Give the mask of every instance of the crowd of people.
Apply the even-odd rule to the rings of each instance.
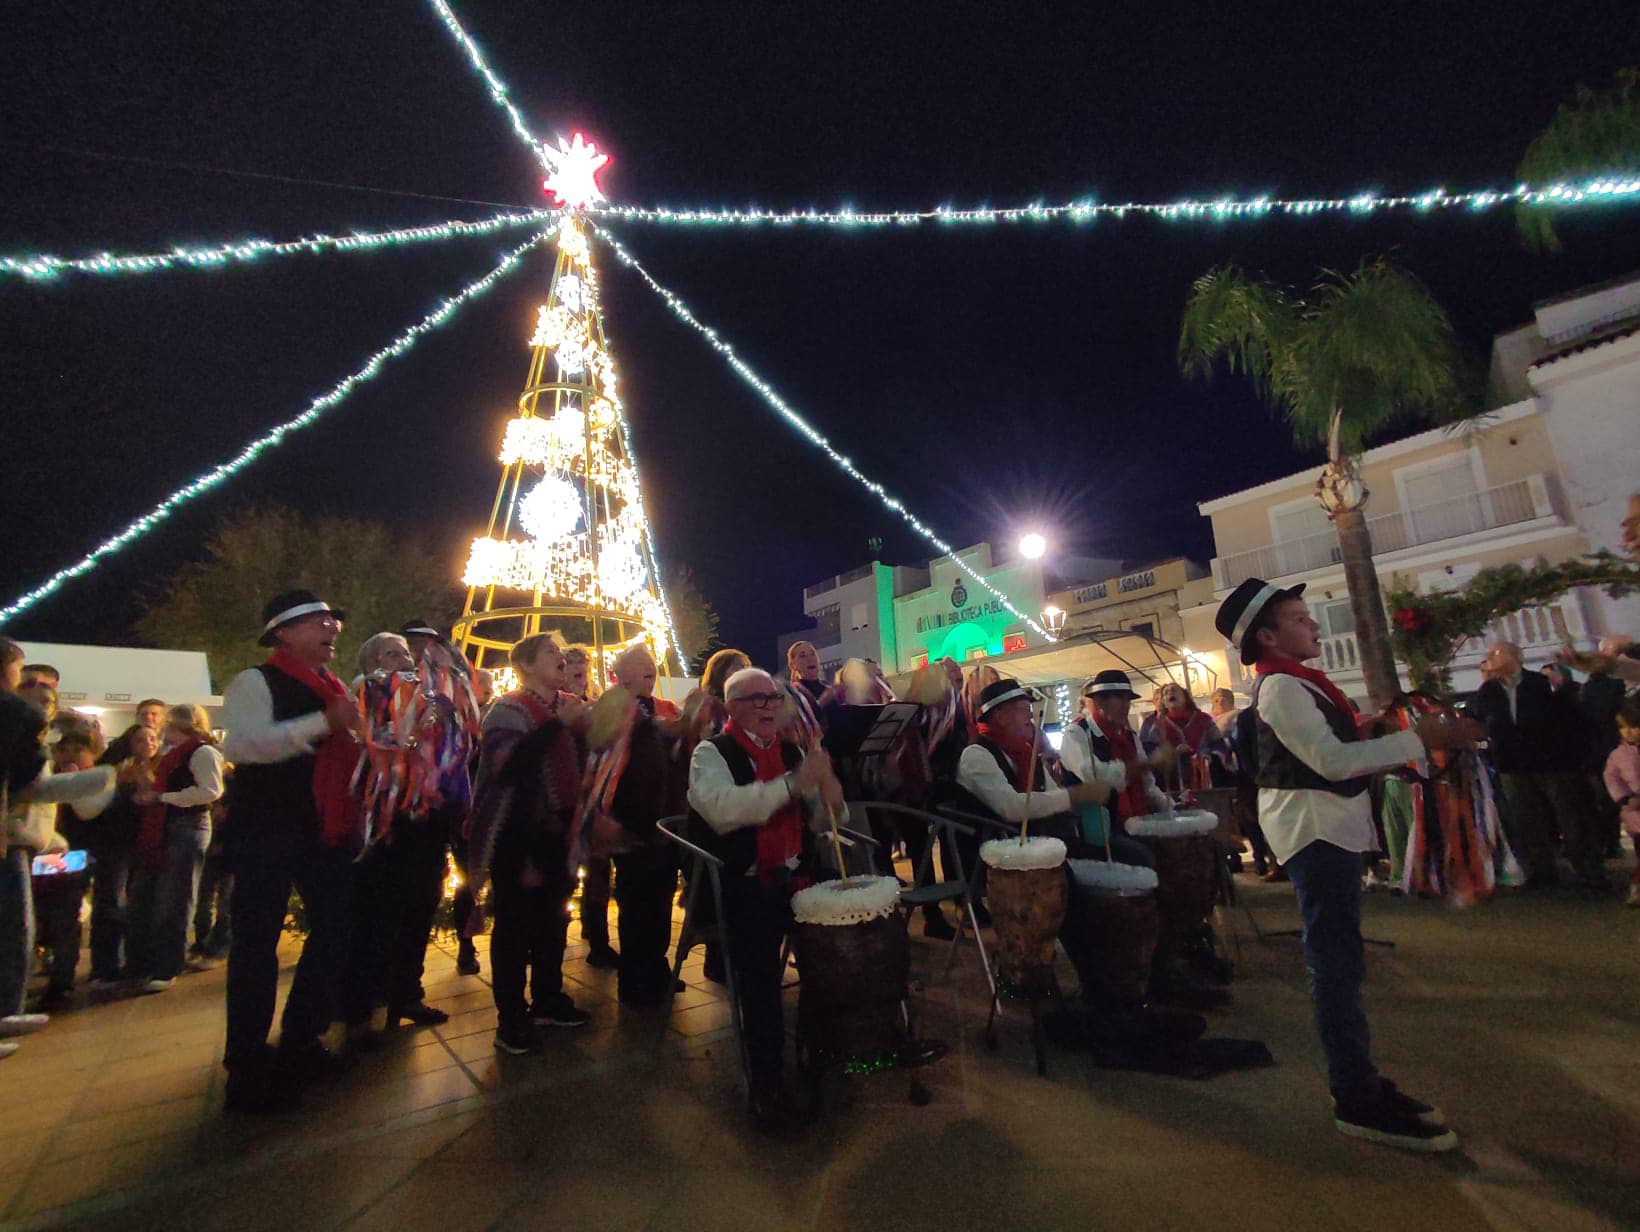
[[[488,929],[498,1051],[539,1052],[552,1030],[586,1027],[591,1016],[568,995],[562,971],[577,877],[588,963],[616,971],[619,1002],[638,1011],[664,1010],[677,990],[667,956],[681,864],[661,818],[687,817],[687,836],[721,860],[725,947],[708,945],[706,977],[721,981],[730,965],[746,1042],[751,1113],[762,1125],[787,1125],[805,1114],[786,1079],[781,972],[794,892],[835,875],[813,837],[856,799],[945,808],[1061,838],[1075,857],[1155,871],[1155,850],[1128,828],[1209,787],[1237,787],[1258,873],[1292,880],[1301,916],[1317,1026],[1341,1131],[1420,1150],[1449,1149],[1457,1140],[1436,1109],[1404,1095],[1373,1066],[1362,999],[1361,893],[1371,855],[1395,848],[1395,774],[1484,747],[1505,832],[1527,889],[1557,881],[1563,855],[1581,886],[1600,886],[1617,825],[1640,836],[1640,700],[1625,691],[1640,675],[1622,642],[1528,673],[1518,649],[1501,641],[1487,651],[1484,685],[1463,714],[1409,712],[1403,730],[1380,730],[1317,668],[1318,630],[1297,588],[1249,579],[1224,600],[1216,624],[1256,679],[1248,707],[1221,689],[1204,712],[1182,686],[1164,685],[1136,729],[1133,682],[1122,671],[1100,671],[1081,686],[1081,712],[1050,746],[1031,690],[985,665],[931,664],[912,686],[920,708],[889,755],[858,756],[861,710],[895,700],[878,664],[855,659],[828,681],[812,643],[794,643],[778,678],[735,649],[716,652],[682,707],[656,696],[657,663],[642,644],[616,655],[600,695],[587,652],[544,632],[522,638],[509,652],[516,687],[498,697],[434,627],[418,619],[365,640],[351,684],[332,669],[344,612],[308,590],[272,599],[254,633],[269,656],[226,686],[219,739],[199,707],[144,700],[132,726],[106,745],[94,721],[57,707],[55,671],[0,638],[6,839],[0,869],[0,1057],[74,998],[84,902],[89,897],[91,994],[157,995],[226,957],[227,1107],[252,1114],[291,1108],[306,1082],[335,1074],[398,1026],[445,1022],[422,988],[426,947],[454,859],[459,973],[480,973],[475,938]],[[1149,1031],[1151,1005],[1199,1011],[1228,1001],[1208,943],[1176,930],[1162,937],[1141,1006],[1095,1005]],[[294,909],[303,941],[275,1045],[271,1043],[281,943]],[[978,835],[949,830],[939,865],[981,879]],[[878,826],[880,870],[898,841],[921,868],[930,830]],[[1089,1000],[1107,999],[1071,931],[1061,935]],[[949,939],[956,932],[937,901],[921,907],[924,934]],[[38,1003],[24,1005],[37,948],[50,955]],[[608,932],[611,893],[617,909],[619,950]],[[979,890],[971,919],[990,924]]]

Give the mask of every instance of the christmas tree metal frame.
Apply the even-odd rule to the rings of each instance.
[[[506,657],[517,640],[548,630],[589,646],[592,683],[606,686],[615,656],[631,646],[644,644],[662,665],[671,646],[670,623],[655,572],[637,470],[627,447],[627,430],[598,302],[599,288],[584,225],[574,210],[565,213],[557,228],[557,254],[547,301],[539,311],[528,375],[515,418],[508,420],[499,457],[503,469],[486,535],[474,540],[461,581],[468,587],[462,616],[453,627],[452,638],[475,665],[497,674],[498,689],[516,683]]]

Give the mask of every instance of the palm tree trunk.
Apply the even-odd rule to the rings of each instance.
[[[1373,557],[1371,537],[1363,508],[1335,512],[1333,519],[1338,538],[1355,627],[1355,635],[1365,683],[1374,709],[1385,709],[1401,688],[1391,647],[1388,623]]]

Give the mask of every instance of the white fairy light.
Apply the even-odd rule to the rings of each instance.
[[[236,263],[254,262],[262,258],[303,253],[370,250],[491,233],[512,228],[553,222],[558,216],[556,211],[531,210],[523,212],[505,212],[486,219],[470,221],[455,220],[426,226],[378,232],[361,231],[339,236],[323,234],[295,240],[277,241],[249,238],[202,246],[179,245],[167,251],[138,254],[100,253],[84,258],[64,258],[46,254],[0,257],[0,273],[45,281],[66,273],[101,275],[149,273],[179,268],[213,269]]]
[[[574,534],[583,514],[581,495],[574,485],[561,475],[546,474],[519,503],[518,516],[521,527],[534,539],[550,543]]]
[[[493,101],[505,111],[516,134],[550,170],[550,166],[542,156],[541,146],[510,99],[507,86],[493,73],[477,43],[470,37],[445,0],[428,0],[447,29],[462,47],[474,68],[484,80]]]
[[[490,273],[463,288],[456,296],[441,301],[439,306],[371,356],[365,363],[326,392],[313,400],[303,412],[252,441],[232,458],[193,479],[75,563],[56,572],[43,583],[19,596],[0,611],[0,623],[9,620],[60,588],[65,583],[90,571],[97,563],[152,530],[179,507],[212,490],[256,460],[263,452],[280,444],[289,433],[308,426],[346,398],[359,385],[375,377],[387,362],[407,352],[420,337],[446,322],[460,306],[490,289],[499,279],[516,267],[523,253],[546,236],[543,232],[508,253]]]
[[[581,313],[588,304],[589,297],[585,295],[582,279],[574,275],[566,274],[559,279],[556,292],[559,299],[565,309],[572,313]]]

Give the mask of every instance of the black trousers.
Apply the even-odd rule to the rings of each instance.
[[[519,868],[494,869],[490,888],[493,922],[490,953],[494,997],[501,1026],[515,1030],[527,1026],[531,1007],[547,1007],[562,995],[562,964],[568,929],[570,881],[562,872],[547,872],[544,885],[523,886]]]
[[[671,969],[666,956],[670,940],[672,904],[677,882],[677,869],[671,846],[652,843],[642,848],[613,856],[616,880],[613,893],[619,909],[618,921],[620,944],[619,988],[621,997],[658,1001],[670,994]]]
[[[453,901],[453,916],[460,938],[460,946],[464,949],[471,947],[472,941],[460,933],[470,918],[477,899],[470,885],[469,849],[467,840],[463,832],[466,820],[464,815],[453,819],[450,834],[450,851],[460,882]]]
[[[229,864],[235,878],[231,910],[235,929],[228,962],[226,1066],[260,1064],[272,1022],[277,993],[278,965],[277,950],[293,885],[302,898],[308,931],[282,1018],[282,1041],[311,1041],[325,1032],[340,1010],[340,987],[347,968],[354,866],[351,850],[321,847],[306,836],[270,827],[240,827],[229,834]]]
[[[585,872],[581,882],[580,932],[582,939],[594,949],[609,948],[609,936],[608,911],[611,898],[612,861],[608,858],[588,858],[583,865]]]
[[[429,934],[442,895],[450,821],[449,813],[434,810],[422,819],[399,818],[394,822],[387,841],[376,844],[357,865],[348,984],[348,1019],[362,1022],[376,1006],[403,1007],[419,1003],[424,995],[422,980]]]
[[[736,995],[741,1011],[752,1082],[757,1085],[778,1082],[783,1068],[784,1024],[781,995],[783,972],[780,961],[784,939],[792,924],[790,901],[792,892],[788,876],[769,883],[755,876],[725,876],[723,887],[724,912],[730,932],[729,960],[733,965]]]

